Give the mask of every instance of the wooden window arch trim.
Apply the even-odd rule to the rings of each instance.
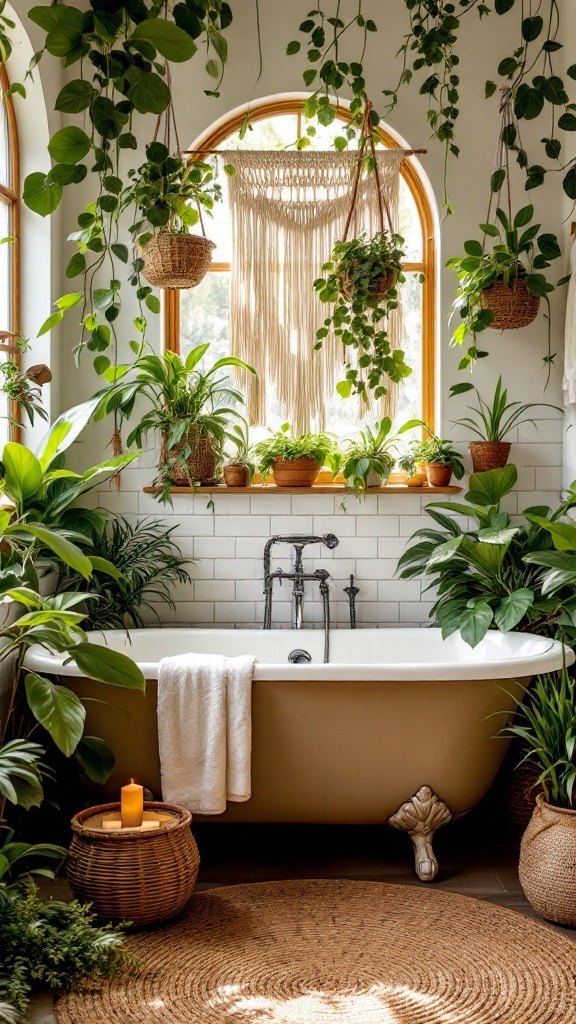
[[[0,201],[10,209],[10,234],[17,240],[10,245],[10,295],[9,324],[0,326],[9,330],[16,337],[4,339],[0,338],[0,346],[15,363],[20,364],[20,350],[15,342],[20,337],[20,305],[21,301],[20,284],[20,166],[18,132],[16,116],[12,96],[5,94],[10,84],[5,64],[0,63],[0,101],[4,106],[8,131],[9,183],[0,182]],[[11,415],[19,424],[11,427],[10,435],[14,441],[21,441],[20,410],[16,403],[12,404]]]
[[[414,199],[420,222],[422,243],[421,262],[406,262],[403,267],[408,271],[423,272],[426,278],[422,286],[422,417],[431,429],[435,430],[436,394],[437,306],[437,265],[435,220],[431,204],[424,184],[412,159],[405,159],[402,165],[401,173]],[[180,344],[180,295],[177,289],[164,290],[163,310],[164,314],[163,330],[164,348],[178,353]],[[276,116],[302,113],[304,100],[290,98],[271,101],[252,109],[250,121],[258,121]],[[231,135],[240,130],[245,118],[245,113],[239,113],[226,120],[202,139],[202,147],[207,150],[216,149]],[[379,140],[389,149],[401,148],[396,139],[379,125],[375,132]],[[352,118],[346,107],[337,107],[337,118],[348,124]],[[226,269],[227,265],[213,263],[210,269],[216,272]]]

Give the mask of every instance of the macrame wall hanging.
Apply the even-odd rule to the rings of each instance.
[[[232,231],[231,297],[231,352],[257,368],[259,381],[250,385],[248,412],[251,423],[266,425],[266,394],[272,384],[296,435],[323,428],[326,402],[333,396],[336,382],[342,374],[342,344],[333,336],[326,339],[320,352],[314,352],[315,333],[326,317],[326,308],[312,288],[337,239],[342,238],[350,206],[359,154],[353,152],[236,151],[225,156],[236,172],[228,181]],[[370,237],[380,231],[381,212],[374,174],[360,178],[351,228],[356,236],[365,230]],[[387,149],[376,154],[382,198],[390,214],[393,230],[398,231],[399,171],[406,152]],[[389,328],[392,349],[401,345],[402,326],[400,306],[390,316]],[[382,414],[395,414],[399,388],[392,383],[382,403]]]

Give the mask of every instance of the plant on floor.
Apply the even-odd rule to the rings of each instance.
[[[200,369],[200,363],[210,347],[208,343],[193,348],[184,359],[169,350],[159,356],[152,353],[141,356],[132,367],[116,367],[110,374],[111,384],[98,394],[102,399],[99,415],[118,409],[126,419],[130,417],[137,397],[145,398],[149,406],[127,439],[128,446],[136,443],[140,447],[150,432],[159,431],[162,443],[158,480],[160,487],[159,500],[170,500],[171,486],[192,486],[199,482],[214,481],[225,441],[235,442],[231,426],[244,419],[236,405],[244,405],[244,397],[222,371],[232,367],[254,375],[257,371],[242,360],[231,356],[219,359],[206,369]]]
[[[506,464],[510,450],[510,443],[504,440],[506,436],[513,429],[529,423],[536,427],[532,414],[534,409],[547,407],[562,413],[562,409],[549,403],[522,403],[518,401],[508,402],[508,390],[502,387],[502,377],[500,374],[493,396],[489,402],[485,401],[476,387],[469,382],[453,385],[450,389],[450,397],[474,390],[476,397],[476,406],[467,406],[473,416],[461,418],[452,422],[469,430],[481,440],[469,443],[475,472],[501,467]]]
[[[128,627],[141,628],[145,625],[142,615],[144,608],[162,622],[157,606],[159,601],[171,608],[175,607],[171,592],[173,585],[190,583],[190,576],[183,567],[191,561],[183,557],[172,536],[176,527],[167,528],[159,519],[140,519],[133,524],[123,517],[114,517],[112,521],[98,526],[92,531],[89,543],[81,545],[85,552],[114,564],[119,574],[117,578],[95,568],[88,581],[69,567],[63,566],[59,576],[57,592],[72,590],[90,595],[83,627],[90,629],[120,629]]]
[[[364,494],[372,479],[376,480],[375,486],[386,482],[394,465],[396,448],[400,435],[417,426],[419,421],[409,421],[392,434],[392,419],[384,416],[372,429],[368,426],[358,432],[357,437],[344,442],[345,449],[342,455],[342,464],[341,471],[347,485],[359,496]]]
[[[554,562],[559,553],[554,551],[551,537],[568,511],[576,505],[576,489],[574,485],[563,495],[561,504],[554,510],[547,507],[526,509],[522,525],[513,526],[509,514],[501,510],[501,501],[512,490],[517,478],[516,466],[510,465],[471,476],[465,503],[435,502],[427,505],[425,511],[441,529],[425,528],[416,532],[411,539],[415,541],[400,558],[398,568],[402,579],[426,576],[437,595],[429,616],[441,626],[445,638],[458,631],[470,646],[476,646],[491,627],[505,632],[515,629],[563,638],[568,642],[576,641],[576,573],[557,578],[558,588],[548,586],[542,567]],[[475,520],[475,527],[462,528],[447,512]]]
[[[301,460],[308,464],[304,470],[316,479],[321,468],[325,465],[336,475],[340,464],[340,455],[335,438],[329,433],[308,434],[295,437],[290,433],[290,424],[284,423],[278,431],[270,432],[270,436],[258,442],[255,448],[259,470],[265,483],[272,471],[276,480],[278,472]]]
[[[66,902],[54,901],[44,902],[40,899],[34,886],[29,886],[3,899],[0,917],[0,944],[3,954],[0,970],[0,996],[9,1001],[13,1011],[12,1021],[25,1021],[27,1007],[34,992],[44,988],[56,991],[74,988],[87,979],[109,979],[119,976],[128,965],[138,965],[138,961],[123,948],[123,926],[102,928],[98,926],[89,906],[82,906],[76,901]],[[6,1010],[2,1011],[0,1003],[0,1021],[10,1020]]]
[[[376,399],[386,394],[385,378],[398,384],[413,371],[405,363],[403,350],[391,348],[386,318],[398,307],[398,285],[406,280],[401,270],[404,254],[402,237],[385,229],[369,240],[364,235],[349,241],[336,242],[330,261],[322,266],[327,275],[313,282],[321,301],[334,304],[333,310],[317,333],[316,349],[320,348],[331,330],[343,345],[346,370],[346,378],[337,385],[337,391],[343,397],[358,394],[365,396],[368,389]],[[357,352],[357,366],[350,365],[350,351]]]

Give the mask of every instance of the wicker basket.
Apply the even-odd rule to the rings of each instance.
[[[159,287],[171,289],[187,289],[198,285],[203,279],[210,265],[215,243],[203,236],[186,234],[172,234],[168,232],[161,232],[148,241],[141,251],[144,262],[143,275],[150,284]]]
[[[539,309],[540,299],[528,290],[525,283],[522,279],[517,279],[514,285],[510,286],[499,279],[481,293],[481,306],[493,312],[493,319],[490,325],[490,329],[501,330],[516,329],[527,326],[535,319]]]
[[[529,763],[517,764],[520,754],[517,746],[513,744],[510,749],[513,753],[514,766],[504,784],[503,797],[507,817],[514,830],[518,833],[524,832],[534,811],[534,801],[541,788],[538,784],[538,771]]]
[[[576,925],[576,811],[557,808],[545,802],[540,794],[536,799],[536,807],[522,839],[520,854],[519,878],[526,897],[535,910],[546,919],[562,925]]]
[[[172,821],[160,824],[159,829],[142,832],[119,831],[103,832],[84,823],[95,816],[120,810],[120,803],[105,804],[82,811],[72,819],[73,837],[69,852],[67,877],[74,896],[90,903],[99,919],[109,921],[127,921],[139,926],[160,922],[177,915],[184,907],[192,895],[200,862],[199,852],[190,828],[192,816],[185,807],[148,801],[144,806],[145,811],[158,811],[171,815]]]
[[[389,270],[376,279],[373,286],[370,290],[370,298],[379,302],[384,298],[389,290],[395,286],[397,278],[397,272],[394,270]],[[340,280],[340,290],[345,299],[350,300],[353,296],[353,283],[351,279],[348,275],[343,275]]]
[[[487,470],[504,467],[507,463],[511,447],[509,442],[485,442],[471,442],[468,446],[472,459],[474,473],[489,471]]]
[[[181,439],[178,444],[168,449],[168,433],[163,430],[159,467],[162,471],[169,460],[174,458],[182,452],[185,448],[190,447],[190,454],[185,461],[179,461],[170,466],[168,470],[168,475],[173,485],[191,487],[194,483],[207,484],[214,483],[216,479],[217,453],[214,439],[208,435],[201,435],[196,427],[192,427],[187,436]]]

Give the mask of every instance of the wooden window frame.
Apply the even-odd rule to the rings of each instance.
[[[414,164],[409,158],[402,163],[401,173],[414,199],[421,226],[422,248],[422,260],[418,262],[405,262],[404,269],[408,272],[421,272],[426,276],[422,286],[422,390],[421,397],[422,417],[431,430],[435,430],[436,394],[437,305],[437,267],[435,222],[432,207],[423,182]],[[164,321],[163,326],[164,349],[171,351],[180,352],[180,292],[176,289],[166,289],[163,294]],[[287,114],[302,116],[304,100],[286,99],[268,102],[251,111],[251,120],[256,121]],[[217,149],[225,139],[239,130],[245,119],[244,113],[238,113],[221,124],[201,141],[204,149]],[[395,138],[379,125],[375,133],[380,141],[389,149],[401,148]],[[216,263],[210,265],[209,272],[223,272],[230,270],[230,263]],[[350,122],[351,116],[347,108],[338,107],[336,111],[337,117],[346,123]]]
[[[20,166],[17,122],[12,97],[5,94],[10,84],[5,64],[0,63],[0,103],[3,103],[6,116],[8,135],[8,166],[9,180],[8,184],[0,182],[0,202],[9,208],[10,235],[16,239],[9,246],[10,288],[9,305],[9,323],[5,325],[0,324],[0,330],[10,331],[13,337],[0,337],[0,349],[7,354],[16,364],[20,366],[20,350],[16,342],[20,335],[20,305],[21,301],[20,278]],[[17,403],[12,403],[11,414],[16,423],[10,425],[10,438],[15,441],[21,441],[22,430],[20,423],[21,411]]]

